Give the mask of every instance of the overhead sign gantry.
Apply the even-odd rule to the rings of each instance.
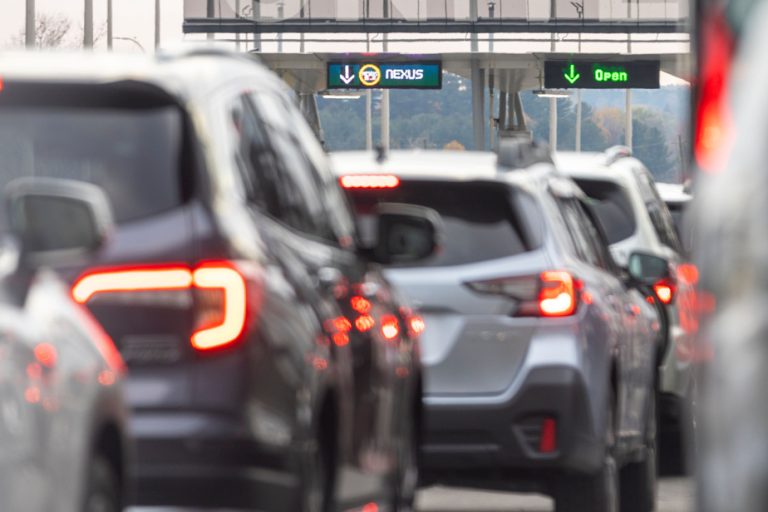
[[[411,61],[395,62],[367,61],[363,62],[328,62],[327,67],[327,89],[440,89],[442,85],[442,64],[436,61],[428,62],[415,62]]]

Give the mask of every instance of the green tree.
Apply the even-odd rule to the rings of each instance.
[[[651,172],[658,181],[675,181],[677,177],[677,168],[670,154],[670,150],[665,132],[664,118],[659,112],[645,107],[633,108],[633,153]]]

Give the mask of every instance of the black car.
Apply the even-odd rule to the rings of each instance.
[[[0,66],[5,85],[0,98],[0,161],[19,175],[51,176],[86,181],[103,187],[113,204],[117,228],[91,265],[66,269],[75,300],[86,305],[113,338],[128,367],[127,398],[132,409],[131,432],[136,441],[136,504],[208,507],[241,507],[280,511],[324,511],[369,505],[400,509],[412,503],[416,479],[416,428],[420,405],[420,369],[416,347],[420,320],[402,305],[377,270],[376,261],[419,259],[433,251],[436,225],[425,211],[411,212],[393,205],[379,215],[379,244],[362,248],[347,204],[321,148],[282,81],[248,57],[207,49],[135,59],[105,55],[75,56],[25,55],[5,58]],[[397,243],[406,238],[418,244]]]

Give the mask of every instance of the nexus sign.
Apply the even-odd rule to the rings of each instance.
[[[558,61],[545,61],[545,88],[550,89],[618,89],[641,88],[660,88],[660,62],[656,60],[630,61]]]
[[[440,62],[351,62],[347,63],[331,62],[327,66],[327,89],[440,89],[442,85],[442,66]]]

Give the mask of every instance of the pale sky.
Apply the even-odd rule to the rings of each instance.
[[[148,51],[152,51],[154,44],[154,0],[112,0],[114,12],[114,49],[120,51],[135,52],[140,50],[133,42],[118,39],[124,37],[134,38]],[[185,36],[182,31],[184,0],[161,0],[161,46],[173,46],[185,40],[197,40],[205,38],[199,35]],[[469,40],[467,34],[457,34],[445,36],[435,35],[431,36],[454,38],[454,41],[439,43],[417,40],[428,35],[411,34],[409,43],[390,43],[390,51],[426,53],[455,52],[469,52]],[[72,24],[70,39],[81,43],[83,22],[83,0],[36,0],[37,13],[61,14],[69,18]],[[0,0],[3,5],[0,20],[0,48],[9,46],[12,39],[22,33],[24,27],[26,0]],[[687,43],[664,43],[665,36],[654,35],[646,36],[641,35],[634,38],[633,51],[641,53],[650,52],[675,53],[687,51]],[[520,34],[543,40],[537,44],[530,39],[526,42],[503,42],[501,34],[495,46],[495,52],[524,53],[549,51],[549,36],[540,34],[530,35]],[[325,43],[316,40],[334,36],[324,35],[314,35],[315,43],[309,42],[304,50],[310,52],[366,51],[367,43]],[[625,35],[603,36],[618,39],[615,43],[589,43],[585,41],[582,47],[585,52],[622,53],[626,51]],[[94,0],[94,23],[96,33],[106,26],[106,0]],[[573,34],[564,34],[558,44],[557,52],[576,52],[578,44]],[[299,46],[295,39],[296,35],[287,34],[283,49],[287,52],[298,52]],[[265,36],[264,51],[277,51],[273,36]],[[382,51],[380,35],[372,35],[371,51]],[[681,82],[663,73],[662,84],[672,84]],[[365,36],[347,34],[342,37],[365,41]],[[105,48],[105,35],[95,46]],[[481,43],[481,51],[488,51],[488,43]],[[651,37],[649,42],[639,41]]]
[[[113,0],[114,18],[114,37],[131,37],[136,39],[149,51],[154,47],[154,0]],[[182,30],[183,14],[183,0],[161,0],[161,40],[164,45],[179,43],[183,38]],[[0,18],[0,47],[6,46],[11,38],[22,32],[24,28],[26,0],[0,0],[2,4],[2,14]],[[36,0],[36,9],[38,13],[60,13],[72,19],[72,30],[81,37],[83,22],[83,0]],[[101,26],[105,26],[107,0],[94,0],[94,24],[97,30]],[[129,51],[138,51],[138,47],[129,41],[115,40],[114,45],[115,49]],[[102,40],[101,45],[107,44]]]

